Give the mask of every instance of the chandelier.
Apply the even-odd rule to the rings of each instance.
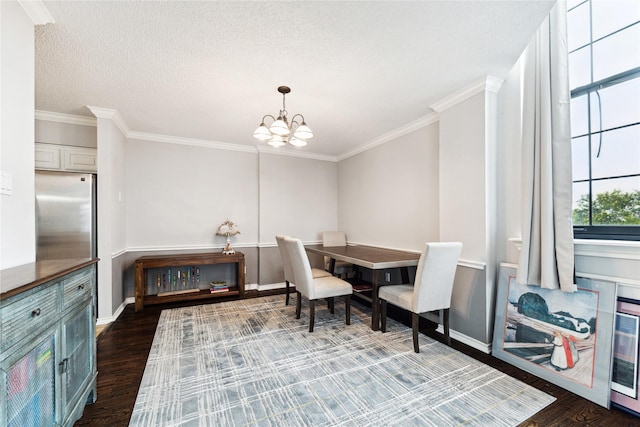
[[[287,117],[287,112],[285,106],[285,98],[286,94],[290,93],[291,89],[286,86],[281,86],[276,90],[283,95],[282,107],[277,118],[268,114],[264,116],[259,126],[253,134],[254,138],[265,141],[270,145],[274,147],[280,147],[288,143],[299,148],[307,145],[307,141],[314,136],[312,130],[306,125],[303,114],[296,114],[292,117],[290,123]],[[274,121],[268,128],[265,123],[265,118],[270,118]],[[295,121],[300,116],[301,122]]]

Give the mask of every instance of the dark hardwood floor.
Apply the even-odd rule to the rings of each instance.
[[[107,426],[112,427],[127,426],[131,415],[161,310],[168,307],[162,305],[146,307],[143,311],[135,312],[134,305],[129,304],[118,319],[105,329],[98,338],[97,350],[98,372],[97,400],[94,404],[86,406],[83,416],[74,426]],[[453,347],[462,352],[478,360],[504,372],[553,396],[558,400],[520,425],[529,427],[548,426],[640,426],[640,419],[616,408],[608,410],[565,390],[466,345],[453,340]],[[389,316],[409,325],[409,317],[401,312],[394,312],[390,306]],[[423,332],[439,340],[441,336],[424,325]],[[172,308],[189,304],[172,304]],[[359,304],[358,300],[354,298],[354,303]]]

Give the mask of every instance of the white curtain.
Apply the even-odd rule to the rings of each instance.
[[[546,288],[573,291],[574,257],[572,218],[572,170],[570,112],[570,91],[569,87],[566,18],[566,3],[560,0],[553,8],[524,53],[522,128],[522,247],[516,279],[517,283],[536,284]]]

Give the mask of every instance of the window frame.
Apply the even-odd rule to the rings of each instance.
[[[633,241],[640,241],[640,225],[592,225],[593,192],[592,187],[594,182],[625,177],[640,177],[640,171],[636,174],[605,177],[593,178],[591,160],[589,160],[588,168],[589,174],[588,179],[572,180],[572,183],[587,182],[589,189],[589,225],[573,225],[574,239],[624,240]],[[633,79],[640,79],[640,66],[633,68],[591,83],[581,86],[571,90],[571,99],[586,95],[590,106],[591,102],[591,95],[600,90],[620,84]],[[587,2],[589,3],[589,31],[591,35],[589,42],[573,49],[570,53],[586,48],[591,50],[589,63],[591,76],[593,77],[593,44],[616,34],[635,25],[640,25],[640,21],[625,26],[595,40],[593,38],[592,23],[593,19],[592,0],[586,0],[571,7],[569,11]],[[612,129],[601,129],[597,131],[593,131],[590,107],[589,107],[587,120],[589,129],[587,134],[579,135],[571,135],[571,142],[578,138],[588,137],[588,150],[591,156],[593,139],[598,139],[600,135]],[[640,122],[625,125],[621,127],[640,126]]]

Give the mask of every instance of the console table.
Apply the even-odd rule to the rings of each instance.
[[[218,252],[216,253],[208,253],[150,256],[139,257],[135,262],[135,311],[142,310],[147,305],[189,300],[217,298],[233,296],[244,298],[245,273],[245,261],[244,254],[240,252],[227,255]],[[209,286],[209,278],[198,278],[198,284],[190,276],[188,281],[178,279],[176,284],[174,280],[173,273],[169,274],[158,275],[158,288],[161,292],[150,294],[146,291],[149,287],[148,270],[164,268],[190,275],[194,274],[191,269],[199,268],[206,265],[221,264],[235,264],[235,283],[228,284],[228,291],[212,293]],[[184,267],[188,267],[185,273]]]

